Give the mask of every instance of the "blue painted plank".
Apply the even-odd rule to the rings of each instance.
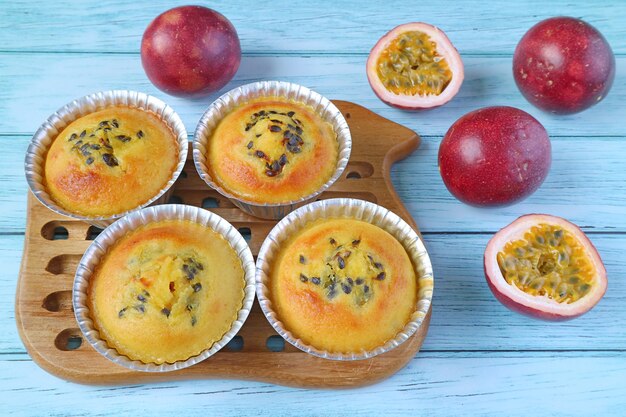
[[[442,27],[462,54],[511,54],[522,35],[535,23],[547,17],[569,15],[582,18],[597,26],[609,41],[616,53],[626,54],[626,29],[622,23],[626,17],[626,3],[619,1],[608,2],[599,0],[582,2],[529,0],[512,3],[506,0],[483,2],[426,2],[390,1],[383,3],[352,0],[338,2],[333,0],[309,1],[295,1],[279,0],[261,7],[256,0],[234,2],[206,1],[200,2],[219,11],[230,19],[239,33],[244,53],[298,53],[367,54],[379,38],[396,25],[413,21],[423,21]],[[130,2],[119,0],[80,2],[71,1],[22,0],[0,3],[0,21],[5,29],[0,32],[0,49],[14,51],[87,51],[137,53],[143,31],[150,21],[160,13],[176,5],[189,4],[187,0],[161,0],[146,2]]]
[[[605,357],[561,357],[509,358],[491,354],[474,358],[458,357],[454,354],[439,358],[417,359],[388,380],[369,387],[336,391],[292,389],[268,384],[225,380],[176,382],[118,387],[100,387],[82,386],[64,382],[47,374],[31,362],[20,357],[8,360],[0,357],[0,387],[6,387],[0,399],[0,409],[16,415],[94,415],[103,416],[136,415],[234,416],[253,415],[261,417],[294,416],[394,416],[423,415],[470,416],[479,415],[622,416],[626,405],[626,387],[623,383],[626,370],[625,356]]]
[[[437,167],[437,155],[440,137],[425,137],[421,148],[406,159],[396,165],[392,171],[392,180],[399,195],[423,232],[486,232],[498,230],[518,216],[533,212],[545,212],[565,217],[578,224],[588,231],[626,232],[626,170],[622,167],[626,151],[626,137],[608,138],[587,138],[557,137],[552,139],[553,151],[553,163],[549,176],[541,188],[525,201],[509,207],[493,209],[480,209],[471,207],[457,201],[444,186]],[[23,172],[23,160],[29,136],[0,136],[0,148],[5,149],[0,156],[0,221],[0,232],[23,232],[25,225],[25,206],[27,190]]]
[[[156,89],[145,76],[138,55],[79,54],[29,54],[0,53],[0,128],[0,134],[32,134],[45,119],[60,107],[74,99],[93,92],[111,89],[133,89],[156,95],[171,105],[181,116],[188,130],[192,133],[201,115],[211,102],[222,93],[241,84],[260,80],[275,79],[295,82],[311,88],[330,98],[356,102],[392,120],[407,126],[422,135],[444,135],[452,123],[470,110],[489,105],[508,105],[518,107],[530,113],[543,123],[551,136],[626,136],[626,123],[617,123],[626,113],[626,57],[617,58],[617,77],[612,90],[603,102],[583,113],[559,117],[543,113],[529,104],[521,95],[515,85],[511,72],[511,57],[470,57],[466,59],[466,79],[458,95],[445,106],[428,111],[416,113],[398,110],[385,105],[372,92],[365,75],[365,57],[352,56],[272,57],[245,57],[235,79],[220,92],[203,99],[192,100],[170,97]]]
[[[482,256],[489,235],[451,235],[425,235],[425,242],[431,256],[435,275],[435,288],[431,326],[423,348],[428,351],[474,351],[479,350],[496,351],[589,350],[621,350],[626,352],[626,332],[616,330],[615,323],[626,322],[626,310],[623,303],[626,298],[626,280],[620,278],[626,275],[626,261],[623,256],[623,251],[626,246],[626,235],[611,235],[603,234],[591,236],[605,262],[608,271],[609,285],[607,293],[598,306],[586,315],[573,321],[558,324],[541,322],[511,312],[505,308],[492,296],[483,275]],[[5,274],[0,276],[0,315],[5,318],[0,320],[0,353],[23,352],[23,347],[15,331],[13,304],[18,266],[22,242],[22,236],[4,236],[0,242],[0,265],[4,265]]]

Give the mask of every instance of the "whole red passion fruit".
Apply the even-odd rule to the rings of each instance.
[[[366,66],[368,80],[375,94],[388,105],[407,110],[417,110],[435,107],[445,104],[457,94],[464,78],[464,67],[459,54],[445,34],[437,27],[424,23],[408,23],[396,27],[379,40],[369,54]]]
[[[559,217],[542,214],[530,214],[519,218],[495,234],[489,242],[484,255],[484,268],[487,281],[492,292],[499,301],[511,310],[536,318],[555,321],[572,319],[585,313],[597,304],[606,292],[607,286],[606,270],[598,253],[594,246],[584,233],[574,224]]]
[[[513,74],[518,87],[527,100],[542,110],[558,114],[569,114],[582,111],[601,101],[609,92],[615,76],[615,58],[609,44],[599,31],[589,24],[581,20],[569,17],[555,17],[540,22],[531,28],[523,37],[516,48],[513,60]]]
[[[150,23],[144,33],[141,46],[142,65],[149,79],[156,87],[169,94],[184,97],[200,97],[219,90],[232,79],[239,67],[241,59],[241,47],[235,28],[223,15],[209,8],[198,6],[183,6],[168,10],[157,17]]]
[[[463,116],[452,125],[441,142],[438,157],[440,174],[448,190],[458,199],[468,204],[478,206],[500,206],[514,203],[530,195],[542,184],[548,173],[551,163],[551,147],[548,135],[545,129],[537,120],[527,113],[515,108],[502,106],[478,109]]]

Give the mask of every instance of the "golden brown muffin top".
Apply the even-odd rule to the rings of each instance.
[[[207,158],[209,169],[216,182],[226,190],[236,196],[252,202],[279,203],[298,199],[314,192],[326,183],[335,171],[338,159],[338,148],[337,136],[331,124],[322,119],[311,107],[301,103],[278,97],[266,97],[243,104],[224,117],[215,129],[209,142]]]
[[[120,213],[139,206],[153,197],[166,185],[177,165],[178,159],[178,148],[176,138],[170,128],[154,114],[140,109],[118,106],[104,109],[81,117],[70,124],[56,137],[47,154],[45,165],[45,184],[52,199],[65,210],[87,216],[106,216]]]

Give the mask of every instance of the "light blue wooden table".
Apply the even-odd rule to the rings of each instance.
[[[92,92],[116,88],[140,90],[158,96],[174,106],[191,132],[207,105],[218,95],[194,102],[166,96],[151,85],[142,70],[138,53],[142,32],[152,18],[179,2],[102,0],[94,1],[0,1],[0,294],[0,415],[253,415],[268,416],[293,415],[626,415],[626,110],[626,1],[603,1],[449,2],[279,1],[273,2],[241,1],[205,2],[227,16],[238,29],[244,55],[240,70],[225,90],[255,80],[276,79],[304,84],[331,98],[353,101],[418,132],[424,138],[422,147],[395,167],[392,177],[397,190],[421,229],[435,268],[436,286],[431,327],[421,352],[403,370],[384,382],[365,388],[346,390],[301,390],[238,380],[208,380],[125,386],[81,386],[49,375],[32,362],[16,332],[14,298],[25,228],[27,186],[23,174],[23,158],[31,135],[50,113],[73,99]],[[535,211],[563,216],[582,226],[599,249],[608,270],[610,288],[596,309],[574,321],[558,324],[538,322],[507,311],[490,293],[482,273],[482,253],[491,234],[518,216]],[[438,174],[436,156],[441,137],[459,115],[486,105],[512,105],[527,111],[543,122],[553,141],[553,165],[545,184],[526,201],[505,209],[476,209],[461,204],[447,192]],[[601,104],[579,115],[556,117],[542,113],[524,101],[514,84],[511,72],[512,50],[525,31],[541,19],[558,15],[581,17],[600,29],[616,53],[617,75],[612,91]],[[443,28],[461,53],[466,67],[466,80],[458,96],[443,108],[415,114],[389,108],[376,98],[365,79],[365,60],[376,40],[395,25],[411,21],[425,21]]]

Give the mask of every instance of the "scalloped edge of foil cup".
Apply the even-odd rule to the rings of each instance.
[[[82,333],[94,349],[113,362],[132,370],[148,372],[164,372],[178,370],[194,365],[213,355],[228,343],[242,327],[250,312],[255,298],[255,265],[253,256],[245,239],[234,226],[218,215],[198,207],[176,204],[165,204],[139,210],[120,219],[108,227],[96,237],[83,256],[78,265],[74,280],[72,300],[75,316]],[[115,244],[117,240],[130,231],[153,222],[167,220],[185,220],[194,222],[209,228],[223,236],[237,253],[241,261],[245,279],[244,298],[236,319],[221,339],[199,354],[182,361],[161,364],[149,363],[133,360],[110,347],[94,327],[87,304],[87,294],[90,280],[95,269],[110,246]]]
[[[434,279],[431,261],[422,240],[412,227],[392,211],[376,204],[356,199],[342,198],[318,201],[304,206],[292,212],[279,222],[270,232],[262,245],[257,258],[256,269],[256,284],[257,298],[264,314],[274,329],[286,340],[300,350],[322,358],[336,360],[359,360],[371,358],[392,350],[410,338],[420,327],[431,305],[434,286]],[[285,328],[273,309],[268,287],[270,268],[283,243],[307,224],[321,218],[343,218],[341,217],[361,220],[377,226],[388,232],[402,244],[412,262],[418,282],[418,300],[413,313],[402,331],[383,345],[371,350],[348,353],[341,353],[318,349],[305,343]]]
[[[34,134],[27,150],[25,160],[25,173],[28,185],[31,191],[42,204],[58,214],[87,222],[95,226],[103,228],[111,224],[117,219],[142,208],[155,204],[166,203],[171,193],[171,188],[183,169],[187,157],[188,145],[187,131],[180,117],[171,107],[161,100],[148,94],[129,90],[110,90],[87,95],[72,101],[61,108],[47,118]],[[49,195],[43,182],[45,158],[49,148],[58,135],[70,124],[81,117],[112,106],[126,106],[152,112],[170,128],[176,137],[179,153],[178,164],[167,184],[153,197],[139,206],[127,211],[108,216],[100,216],[88,217],[67,211],[55,203]]]
[[[280,219],[297,208],[312,200],[331,186],[341,177],[349,161],[352,145],[351,133],[347,122],[337,107],[328,99],[316,92],[306,87],[293,83],[278,81],[261,81],[244,85],[229,91],[221,96],[210,105],[201,118],[195,130],[193,142],[193,156],[194,164],[199,175],[208,186],[217,191],[246,213],[256,217],[268,219]],[[277,96],[300,102],[313,108],[323,119],[331,124],[336,134],[339,147],[337,166],[332,176],[321,188],[306,196],[282,203],[258,203],[239,198],[224,189],[213,180],[207,168],[207,144],[215,128],[220,121],[237,106],[253,99],[271,96]]]

